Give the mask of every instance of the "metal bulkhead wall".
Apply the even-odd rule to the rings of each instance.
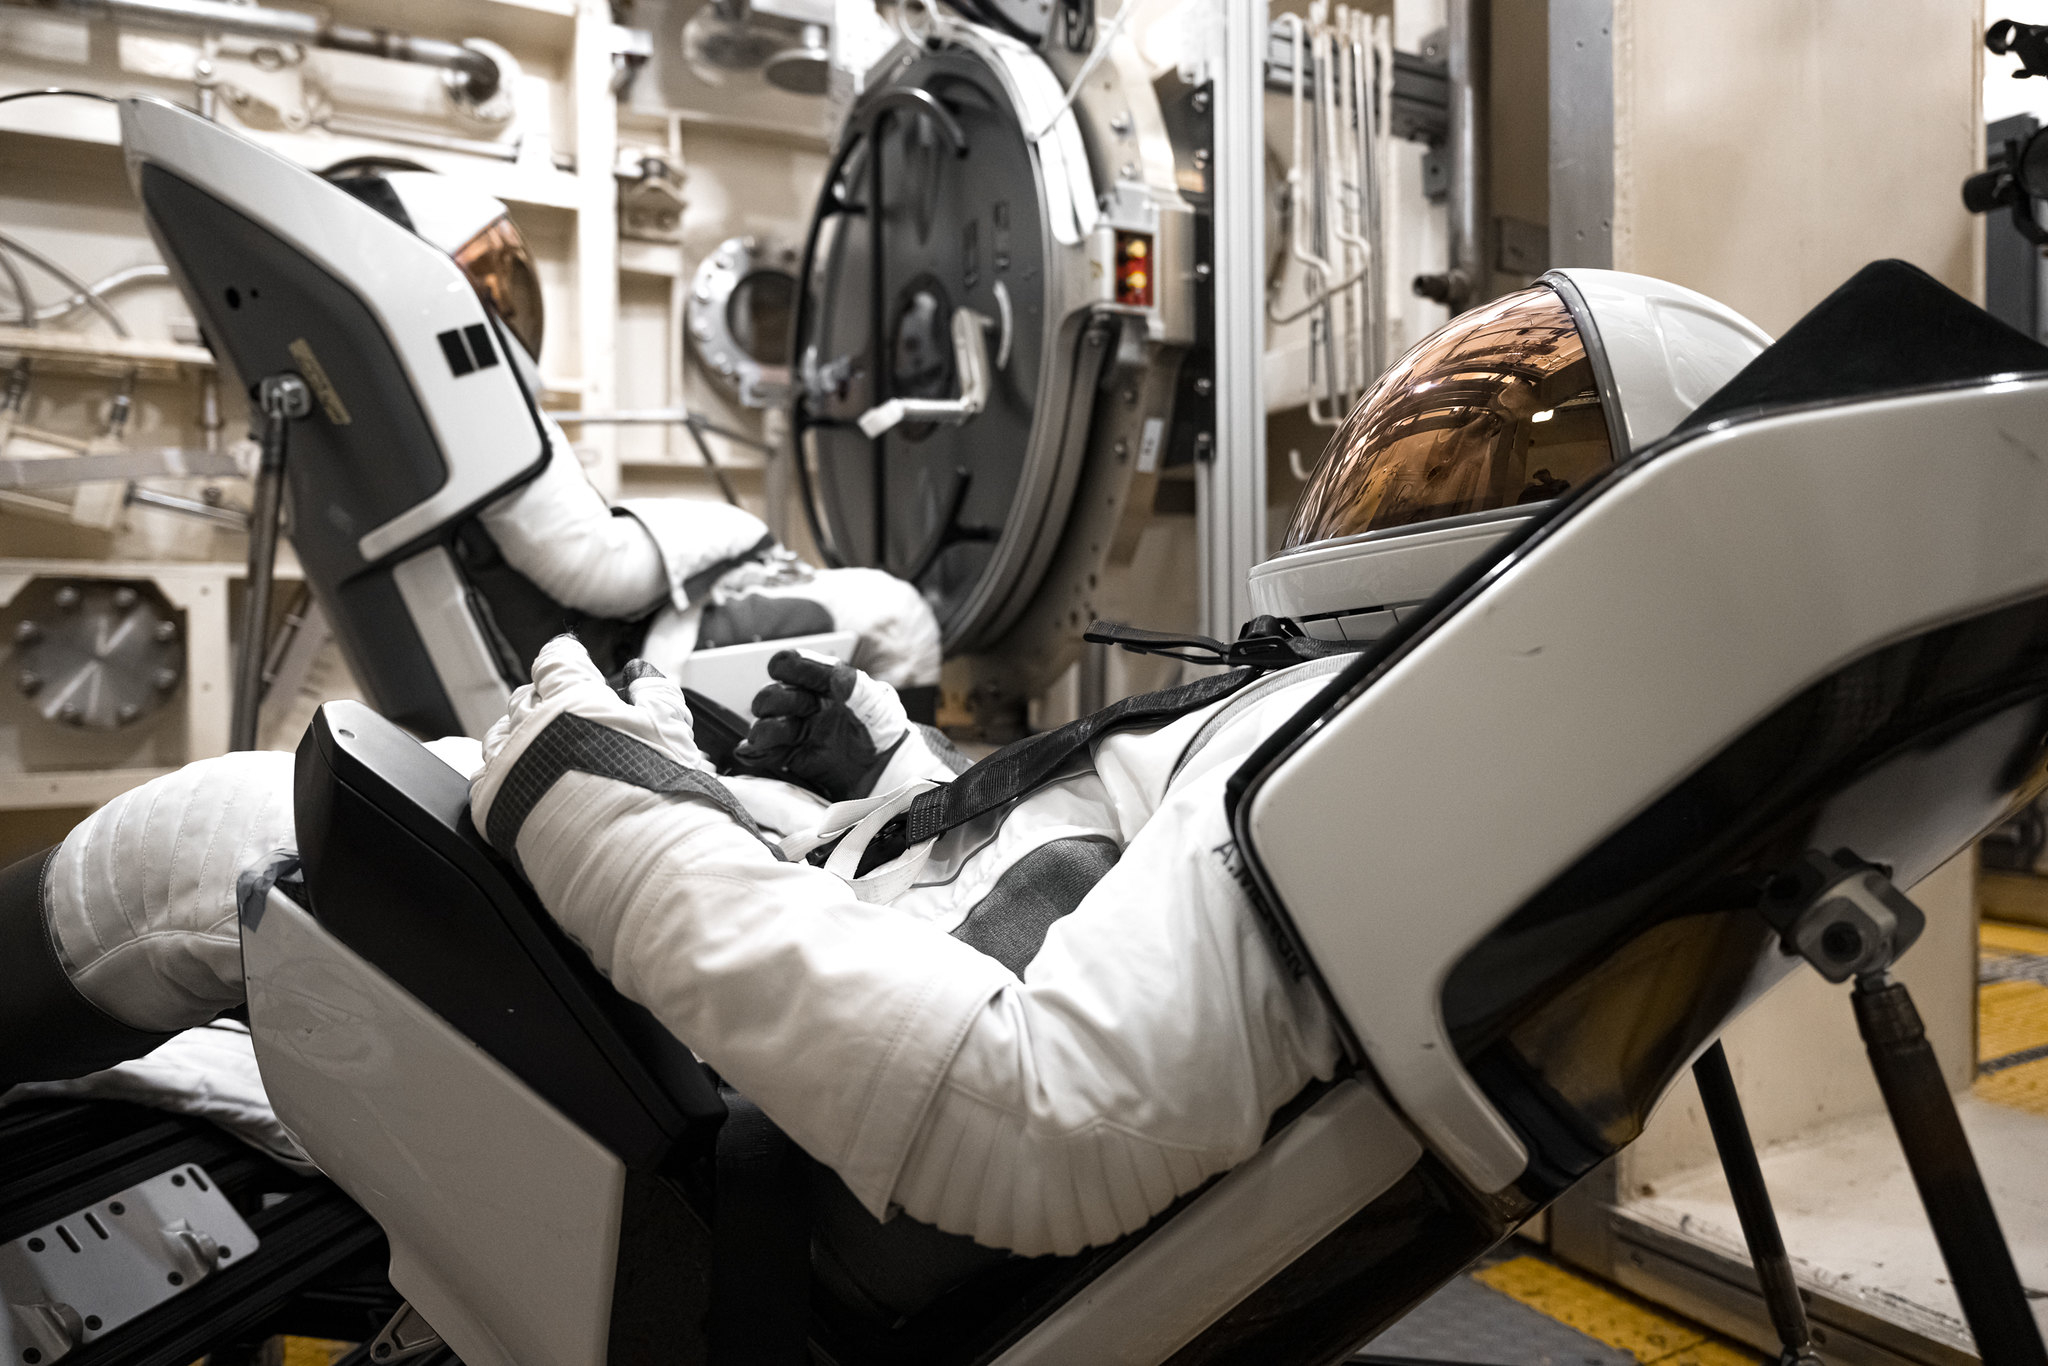
[[[1181,363],[1195,339],[1195,212],[1176,185],[1174,149],[1143,59],[1121,38],[1069,104],[1065,91],[1085,57],[1050,43],[1044,56],[988,28],[948,21],[928,48],[903,45],[883,61],[849,114],[806,245],[795,347],[795,432],[807,513],[827,562],[883,567],[918,584],[938,613],[951,666],[948,688],[965,694],[983,727],[997,732],[1020,719],[1024,700],[1052,683],[1076,658],[1104,567],[1119,546],[1126,556],[1150,502]],[[946,352],[953,313],[966,308],[986,318],[987,396],[975,407],[963,382],[972,368]],[[899,420],[870,437],[879,407],[895,398],[966,411],[934,420]],[[1143,291],[1120,291],[1122,257],[1143,254]],[[881,204],[879,233],[870,226],[869,204]]]

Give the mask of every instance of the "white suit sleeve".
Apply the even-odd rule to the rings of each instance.
[[[1019,1253],[1072,1252],[1137,1228],[1176,1197],[1255,1150],[1271,1111],[1335,1057],[1314,1007],[1283,979],[1215,849],[1221,832],[1221,778],[1183,794],[1047,943],[1025,980],[917,917],[858,901],[838,878],[802,863],[783,863],[718,809],[699,799],[670,800],[612,780],[571,771],[530,812],[517,841],[521,859],[546,906],[626,995],[642,1003],[847,1184],[877,1217],[898,1205],[915,1217]]]
[[[585,474],[557,425],[547,421],[550,457],[541,475],[481,511],[480,519],[507,562],[559,603],[594,616],[617,619],[634,619],[665,599],[669,581],[662,554],[648,528],[636,517],[616,514]]]
[[[991,997],[1016,982],[996,961],[900,912],[859,902],[839,878],[803,863],[783,862],[721,810],[698,798],[669,799],[609,778],[569,771],[534,806],[517,835],[518,857],[545,906],[623,993],[645,1006],[815,1157],[836,1169],[871,1212],[887,1211],[904,1154],[968,1024]]]
[[[685,611],[708,596],[724,575],[765,552],[774,544],[765,522],[732,504],[701,499],[668,497],[625,500],[619,509],[640,524],[658,550],[668,602],[676,611]]]

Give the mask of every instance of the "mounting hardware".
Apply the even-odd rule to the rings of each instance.
[[[374,1339],[369,1354],[376,1366],[393,1366],[441,1346],[443,1339],[411,1304],[404,1303]]]
[[[1925,914],[1892,884],[1886,870],[1860,861],[1844,849],[1831,856],[1812,851],[1768,883],[1760,911],[1779,934],[1786,952],[1805,958],[1825,979],[1833,983],[1884,971],[1915,942],[1925,928]]]
[[[1971,1332],[1986,1366],[2048,1366],[2048,1355],[1939,1063],[1906,987],[1890,978],[1887,971],[1925,928],[1925,915],[1892,882],[1888,870],[1842,849],[1829,856],[1812,850],[1768,881],[1758,908],[1790,954],[1803,957],[1831,983],[1855,978],[1851,1002],[1875,1077]]]
[[[224,1264],[238,1264],[257,1249],[258,1239],[202,1167],[186,1163],[0,1245],[0,1366],[49,1366],[208,1278]]]

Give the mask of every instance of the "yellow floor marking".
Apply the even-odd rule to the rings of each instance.
[[[1987,1063],[2026,1050],[2048,1044],[2048,986],[2026,981],[1984,982],[1979,989],[1979,1061]]]
[[[1985,919],[1980,925],[1980,944],[1982,948],[2004,952],[2048,956],[2048,929]]]
[[[282,1339],[282,1366],[331,1366],[355,1345],[342,1341],[285,1335]]]
[[[1973,1085],[1973,1093],[1984,1100],[2048,1117],[2048,1058],[1979,1077]]]
[[[1706,1330],[1658,1312],[1638,1301],[1534,1257],[1522,1256],[1473,1272],[1475,1279],[1562,1324],[1618,1350],[1629,1352],[1638,1362],[1660,1366],[1756,1366],[1759,1357],[1709,1336]]]
[[[2032,981],[1997,981],[1980,983],[1978,999],[1978,1058],[1982,1064],[2048,1045],[2048,987]],[[1981,1074],[1974,1083],[1973,1092],[1982,1099],[2048,1117],[2048,1057]],[[2048,958],[2048,930],[1987,919],[1980,927],[1980,957],[1988,962],[2018,954]]]

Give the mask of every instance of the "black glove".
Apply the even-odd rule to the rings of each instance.
[[[866,796],[911,727],[897,692],[843,661],[792,649],[778,652],[769,660],[768,673],[776,681],[759,691],[751,705],[756,719],[733,753],[739,770],[786,779],[836,802]]]

